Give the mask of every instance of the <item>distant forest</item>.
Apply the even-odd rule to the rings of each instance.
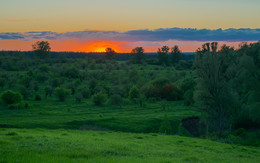
[[[101,58],[101,59],[105,58],[105,52],[51,52],[50,54],[50,58],[63,58],[61,57],[68,58],[84,58],[88,57],[94,59],[96,59]],[[0,55],[4,55],[4,54],[12,56],[23,54],[27,57],[29,58],[33,58],[34,54],[34,52],[32,51],[0,51]],[[130,59],[131,57],[131,53],[118,53],[115,55],[115,59],[119,61],[125,61]],[[185,53],[185,51],[181,57],[181,60],[186,60],[186,61],[190,60],[194,60],[194,55],[197,53],[193,52],[189,52]],[[157,54],[156,52],[154,53],[144,53],[147,59],[155,59],[157,58]]]

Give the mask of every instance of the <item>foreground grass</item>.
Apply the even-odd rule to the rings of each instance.
[[[255,147],[247,147],[234,145],[224,144],[207,140],[193,138],[189,138],[177,136],[170,136],[154,134],[141,134],[114,132],[98,131],[91,131],[69,130],[59,129],[55,130],[41,129],[0,129],[0,162],[86,162],[165,162],[237,162],[260,162],[260,149]]]

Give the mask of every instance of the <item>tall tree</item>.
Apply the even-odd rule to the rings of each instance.
[[[50,49],[51,51],[50,43],[47,41],[38,41],[32,45],[33,50],[36,56],[40,58],[47,58],[49,57]]]
[[[231,118],[235,108],[236,102],[236,98],[235,93],[231,86],[233,80],[235,75],[234,71],[235,59],[234,50],[225,46],[219,51],[217,51],[217,42],[203,44],[202,49],[198,49],[195,58],[194,67],[195,65],[197,76],[197,85],[195,95],[196,101],[200,103],[203,110],[204,116],[202,116],[202,120],[203,120],[207,130],[206,131],[212,132],[216,132],[220,136],[226,131],[230,130],[232,125],[232,120]]]
[[[159,64],[164,65],[168,65],[169,64],[168,60],[169,56],[168,57],[169,47],[168,46],[164,46],[160,48],[159,47],[157,52],[158,58],[158,60]]]
[[[106,48],[105,57],[107,59],[114,59],[115,58],[115,54],[116,54],[115,50],[114,50],[111,48]]]
[[[175,46],[171,48],[171,51],[170,56],[172,64],[175,65],[180,61],[182,55],[180,50],[178,46],[176,44]]]
[[[143,63],[145,58],[144,51],[143,47],[137,47],[133,49],[132,48],[131,55],[131,59],[133,63],[135,63],[139,64]]]

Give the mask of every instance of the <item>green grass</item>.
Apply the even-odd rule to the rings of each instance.
[[[94,106],[90,100],[83,101],[82,103],[78,104],[72,101],[74,99],[69,99],[65,102],[58,102],[54,100],[42,101],[32,101],[28,102],[32,105],[29,109],[14,110],[10,110],[6,108],[2,108],[0,114],[0,123],[1,127],[24,128],[38,128],[57,129],[61,128],[66,129],[79,129],[87,125],[97,126],[108,129],[108,130],[145,133],[150,132],[158,132],[161,122],[166,115],[171,122],[174,133],[178,132],[178,127],[181,119],[187,117],[200,114],[199,112],[190,108],[191,107],[184,106],[182,101],[176,102],[168,102],[167,110],[163,111],[160,102],[151,103],[146,103],[146,106],[142,108],[135,104],[128,104],[123,106],[123,108],[116,106],[107,105],[103,106]]]
[[[234,163],[243,162],[247,163],[256,162],[260,162],[260,149],[255,147],[247,147],[235,145],[224,144],[208,140],[176,136],[172,136],[153,134],[142,134],[115,132],[103,131],[91,131],[69,130],[60,129],[56,130],[40,129],[0,129],[0,162],[78,162],[156,162],[166,163],[173,162],[236,162]]]

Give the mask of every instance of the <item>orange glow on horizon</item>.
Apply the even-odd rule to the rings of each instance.
[[[115,50],[117,52],[124,52],[123,48],[122,50],[121,47],[121,46],[119,42],[113,41],[95,41],[87,45],[84,51],[85,52],[105,52],[106,50],[106,48],[111,48]]]
[[[118,53],[130,53],[132,49],[136,47],[137,46],[141,46],[137,43],[133,42],[128,42],[110,41],[106,40],[102,41],[96,40],[89,41],[71,40],[66,40],[62,41],[58,40],[49,40],[49,42],[51,46],[51,51],[64,52],[64,51],[73,52],[105,52],[106,47],[107,48],[111,48],[117,52]],[[145,44],[141,45],[144,49],[146,54],[147,53],[152,52],[157,52],[158,48],[161,46],[166,45],[171,47],[175,45],[179,46],[182,52],[194,52],[205,42],[191,41],[170,41],[166,42],[157,42],[161,44],[154,46],[149,45],[145,46]],[[28,41],[18,40],[1,40],[0,38],[0,50],[23,51],[31,51],[32,49],[32,44],[39,40],[35,40]],[[219,42],[219,47],[224,44],[238,48],[239,43],[241,42]]]

